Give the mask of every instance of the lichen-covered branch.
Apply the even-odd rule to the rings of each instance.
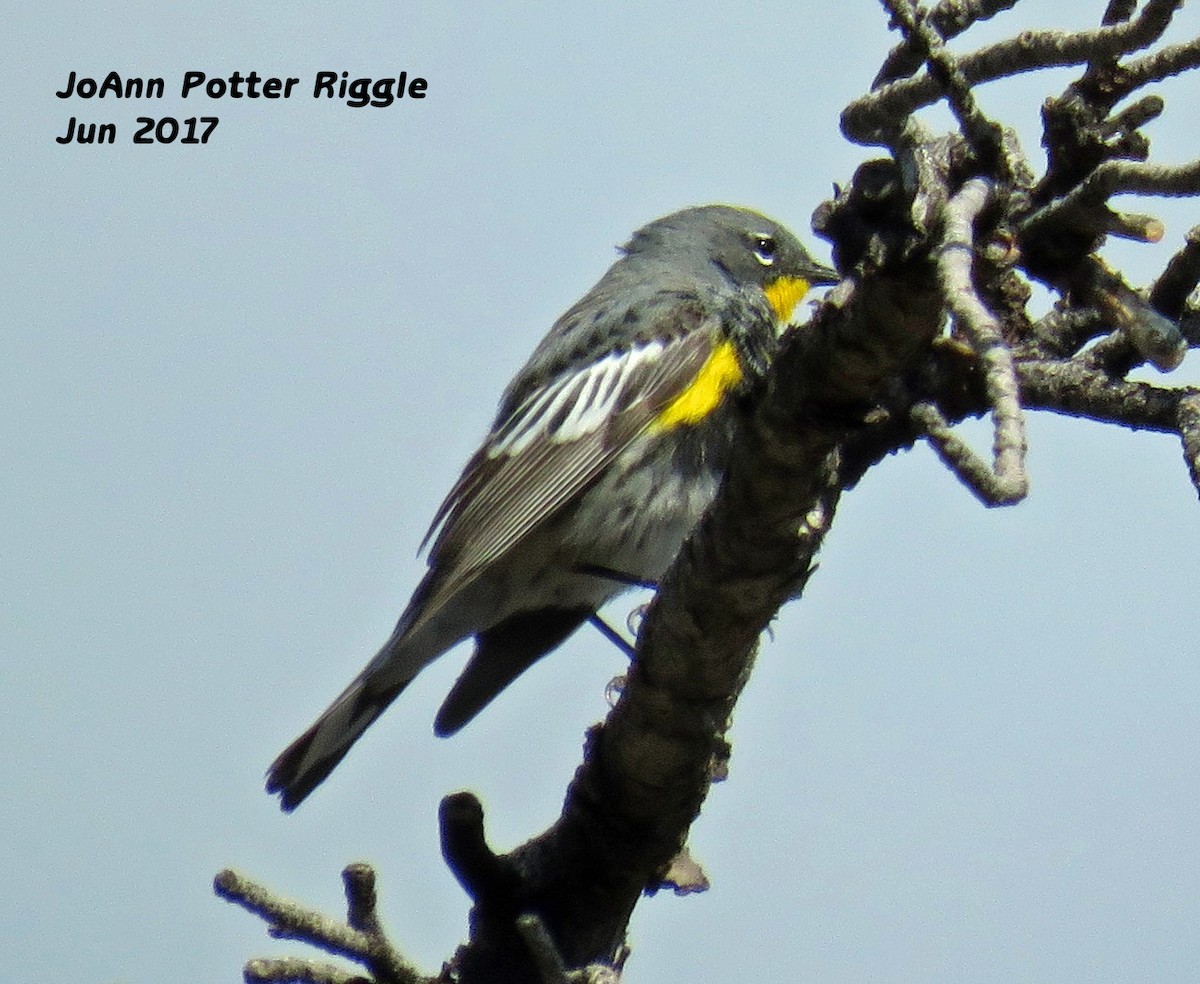
[[[985,20],[1016,5],[1017,0],[942,0],[925,15],[931,28],[944,40],[949,40],[961,34],[976,22]],[[909,76],[918,70],[926,58],[910,37],[906,37],[905,41],[895,47],[886,57],[872,84],[872,88]]]
[[[1183,0],[1148,0],[1140,15],[1131,21],[1086,32],[1028,31],[1008,40],[987,47],[959,59],[959,68],[970,85],[1042,69],[1085,64],[1093,60],[1108,59],[1150,46],[1164,32]],[[924,106],[930,105],[945,96],[941,83],[929,74],[888,84],[851,103],[842,114],[842,133],[852,142],[868,145],[888,142],[880,135],[894,130],[896,125]]]
[[[1183,395],[1178,403],[1175,424],[1180,435],[1185,461],[1193,484],[1200,495],[1200,393],[1192,392]]]
[[[378,984],[431,984],[432,979],[421,974],[398,953],[387,939],[377,919],[374,873],[370,866],[361,863],[349,866],[342,872],[348,908],[348,919],[345,924],[283,897],[230,869],[222,870],[213,881],[216,894],[258,915],[268,923],[270,934],[276,938],[300,940],[361,964],[369,970]],[[246,964],[245,977],[248,982],[274,982],[307,981],[338,984],[361,979],[361,975],[346,973],[333,965],[286,959],[257,959]]]
[[[984,116],[977,104],[971,86],[958,61],[944,45],[942,37],[934,27],[927,16],[923,16],[913,0],[884,0],[885,7],[891,12],[894,24],[898,26],[907,38],[909,49],[923,58],[928,66],[930,76],[937,80],[958,123],[962,134],[978,159],[990,161],[998,156],[1002,141],[1001,128]]]
[[[1122,99],[1137,89],[1196,68],[1200,66],[1200,37],[1184,43],[1164,47],[1151,54],[1125,64],[1121,79],[1113,89],[1114,100]]]
[[[1021,236],[1029,238],[1044,235],[1058,226],[1088,228],[1079,217],[1093,214],[1113,196],[1131,193],[1179,197],[1200,195],[1200,161],[1180,166],[1159,166],[1109,161],[1100,166],[1085,180],[1067,194],[1029,216],[1021,225]],[[1103,227],[1111,228],[1110,223],[1105,219],[1095,224],[1097,232]]]
[[[974,223],[986,205],[992,186],[979,178],[968,180],[946,205],[943,221],[944,231],[938,259],[939,282],[944,303],[975,352],[983,373],[988,404],[994,419],[993,463],[991,468],[977,458],[966,444],[956,438],[935,405],[926,401],[915,404],[911,413],[926,431],[940,457],[988,505],[1007,505],[1026,497],[1029,481],[1025,466],[1026,438],[1012,354],[1003,336],[1002,325],[979,298],[973,282],[973,258],[975,254]]]
[[[491,980],[521,980],[528,957],[513,922],[517,913],[537,912],[569,967],[615,958],[623,947],[625,922],[641,894],[658,886],[707,793],[733,705],[750,669],[759,636],[782,603],[801,588],[834,511],[841,485],[838,443],[863,426],[863,414],[889,379],[924,350],[940,326],[935,310],[899,280],[858,289],[848,283],[825,304],[813,323],[790,338],[776,375],[737,451],[719,503],[685,547],[642,623],[637,658],[613,712],[590,736],[585,760],[570,787],[561,817],[551,829],[500,860],[480,848],[482,814],[476,803],[463,811],[466,829],[455,832],[452,864],[473,896],[472,938],[455,959],[466,978],[490,968]],[[886,308],[893,314],[882,333],[869,312]],[[468,804],[448,803],[455,813]],[[498,927],[511,926],[507,939]]]

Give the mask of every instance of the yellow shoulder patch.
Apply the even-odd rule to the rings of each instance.
[[[698,423],[714,410],[728,391],[742,380],[743,374],[733,343],[726,339],[716,346],[695,377],[659,414],[655,421],[656,426],[666,429],[681,425]]]

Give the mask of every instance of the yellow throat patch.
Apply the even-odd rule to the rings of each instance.
[[[802,277],[783,276],[764,287],[764,292],[776,317],[781,324],[789,321],[797,304],[810,291],[810,284]]]
[[[655,421],[656,426],[666,429],[685,424],[695,424],[703,419],[717,407],[726,392],[742,380],[743,373],[732,341],[725,340],[715,347],[690,384],[671,401],[659,414]]]

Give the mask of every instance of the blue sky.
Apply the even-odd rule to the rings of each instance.
[[[875,3],[556,5],[490,10],[456,0],[440,4],[292,5],[286,12],[217,3],[16,9],[2,45],[10,77],[0,99],[7,194],[0,390],[1,593],[0,926],[12,980],[123,982],[237,980],[247,956],[298,951],[266,939],[258,921],[211,896],[211,875],[228,864],[331,912],[340,910],[339,869],[353,859],[378,865],[384,917],[404,951],[433,971],[465,934],[466,899],[440,860],[434,816],[442,794],[469,787],[484,798],[493,845],[510,847],[551,823],[621,655],[586,630],[532,671],[457,738],[434,739],[431,718],[466,655],[459,649],[426,672],[297,814],[284,817],[261,789],[267,763],[344,686],[386,636],[423,568],[415,550],[436,507],[485,429],[504,383],[549,325],[612,261],[613,247],[644,221],[687,204],[724,200],[758,207],[806,235],[811,210],[872,151],[844,143],[837,112],[868,84],[889,41]],[[715,887],[702,897],[648,899],[634,917],[628,981],[808,978],[830,982],[1182,981],[1200,964],[1200,803],[1196,500],[1174,441],[1039,415],[1030,419],[1032,496],[1017,508],[986,512],[921,448],[882,463],[845,500],[804,599],[783,612],[736,714],[731,779],[714,790],[691,840]],[[333,99],[181,101],[171,91],[187,70],[309,78],[319,71],[427,77],[426,99],[355,110]],[[983,90],[984,108],[1017,125],[1035,163],[1039,104],[1070,78],[1065,72]],[[169,98],[153,103],[55,99],[69,73],[165,76]],[[1169,230],[1160,247],[1115,244],[1106,254],[1138,284],[1152,276],[1200,214],[1190,201],[1154,205]],[[1167,86],[1168,115],[1147,129],[1162,161],[1195,158],[1195,79]],[[133,146],[136,116],[219,116],[206,146]],[[982,33],[1083,22],[1083,7],[1028,0]],[[115,146],[58,146],[70,116],[117,123]],[[1189,10],[1171,37],[1194,37],[1200,20]],[[1174,377],[1198,380],[1193,356]]]

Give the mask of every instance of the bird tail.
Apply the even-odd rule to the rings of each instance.
[[[266,788],[269,793],[279,793],[282,810],[290,813],[319,785],[340,762],[363,733],[383,712],[407,685],[408,680],[382,688],[371,686],[369,669],[360,674],[314,723],[281,753],[268,770]]]
[[[456,638],[431,634],[427,627],[413,628],[420,610],[415,601],[402,616],[391,637],[365,668],[306,731],[293,741],[269,767],[266,782],[267,793],[279,793],[282,810],[290,813],[331,773],[365,731],[399,695],[424,666],[455,642]]]

